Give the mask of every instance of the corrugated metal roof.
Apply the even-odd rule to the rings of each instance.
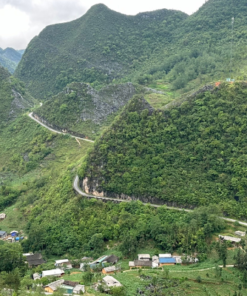
[[[161,263],[176,263],[176,259],[174,258],[160,258],[159,261]]]

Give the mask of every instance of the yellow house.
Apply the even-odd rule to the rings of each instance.
[[[46,291],[44,292],[53,293],[64,283],[64,279],[59,279],[61,280],[58,280],[49,284],[50,285],[45,286],[44,290]]]

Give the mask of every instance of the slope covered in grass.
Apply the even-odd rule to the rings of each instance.
[[[105,196],[114,195],[120,196],[122,194],[143,200],[155,202],[158,200],[176,205],[191,206],[219,203],[228,211],[238,216],[247,216],[246,207],[247,184],[245,171],[247,150],[246,149],[246,133],[247,121],[246,117],[247,95],[247,87],[245,83],[230,85],[222,85],[210,92],[203,92],[188,98],[163,111],[155,111],[140,97],[133,98],[124,111],[97,143],[80,173],[84,181],[84,187],[91,192],[104,192]]]

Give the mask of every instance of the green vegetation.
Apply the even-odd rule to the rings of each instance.
[[[42,107],[38,108],[35,112],[40,118],[44,119],[55,128],[61,130],[66,130],[70,133],[74,133],[80,137],[86,136],[93,139],[101,134],[105,127],[110,125],[116,115],[122,108],[133,96],[140,87],[136,87],[130,83],[128,83],[117,85],[110,85],[101,89],[100,91],[97,91],[87,84],[81,83],[71,83],[61,92],[50,100],[44,103]]]
[[[179,27],[182,21],[187,17],[185,13],[174,11],[164,10],[142,13],[135,16],[128,16],[112,11],[102,4],[94,6],[83,16],[77,20],[67,23],[50,26],[41,32],[39,36],[33,39],[26,50],[20,63],[16,71],[15,75],[20,78],[27,84],[31,94],[38,98],[46,98],[59,92],[69,83],[75,81],[92,83],[96,86],[103,85],[123,76],[132,71],[151,56],[152,53],[158,49],[163,47],[165,42],[169,42],[171,38],[171,33],[175,28]]]
[[[206,205],[211,203],[220,204],[223,210],[230,215],[243,218],[247,216],[246,205],[245,159],[246,155],[246,120],[245,113],[247,89],[245,83],[235,83],[234,85],[223,84],[211,92],[206,92],[190,97],[163,111],[148,111],[148,105],[138,96],[131,101],[119,117],[97,143],[90,155],[87,162],[80,171],[81,177],[88,177],[88,185],[91,190],[104,191],[106,196],[124,194],[155,202],[155,198],[173,204],[188,206]]]
[[[35,100],[26,92],[24,83],[13,77],[10,74],[6,69],[0,66],[0,107],[1,105],[0,112],[0,127],[7,125],[9,121],[13,120],[15,118],[25,110],[29,108],[34,104]]]
[[[24,81],[33,95],[42,99],[48,98],[62,90],[67,84],[74,81],[91,83],[95,86],[100,87],[112,81],[125,82],[130,81],[145,85],[155,84],[157,80],[163,80],[165,85],[169,84],[173,90],[180,90],[185,92],[213,80],[224,80],[232,75],[239,79],[245,79],[246,61],[246,20],[247,13],[245,0],[241,0],[237,3],[225,0],[209,0],[197,12],[190,16],[180,12],[165,10],[143,13],[133,16],[128,16],[112,11],[101,4],[94,6],[83,16],[79,19],[68,23],[49,26],[38,36],[34,38],[28,47],[16,71],[15,75]],[[233,16],[235,17],[234,30],[232,41],[231,21]],[[233,44],[233,62],[230,61],[231,53],[231,40]]]

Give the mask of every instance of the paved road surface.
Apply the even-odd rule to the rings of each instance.
[[[113,198],[103,197],[92,195],[90,195],[82,191],[79,185],[79,179],[78,175],[74,178],[73,187],[77,193],[85,197],[94,198],[102,200],[107,200],[121,202],[130,202],[133,200],[125,200]],[[222,219],[229,222],[238,222],[240,225],[245,226],[247,227],[247,223],[245,222],[240,221],[228,218],[223,217],[219,217]],[[182,211],[188,212],[192,212],[193,210],[179,208],[166,206],[167,209]],[[145,205],[149,205],[157,208],[163,206],[161,205],[157,205],[153,204],[143,203]]]
[[[78,137],[65,133],[55,130],[49,127],[40,121],[33,117],[33,112],[32,112],[28,114],[29,117],[44,127],[53,132],[59,134],[70,135],[70,137],[79,139],[85,141],[89,142],[94,143],[94,141],[87,139]]]

